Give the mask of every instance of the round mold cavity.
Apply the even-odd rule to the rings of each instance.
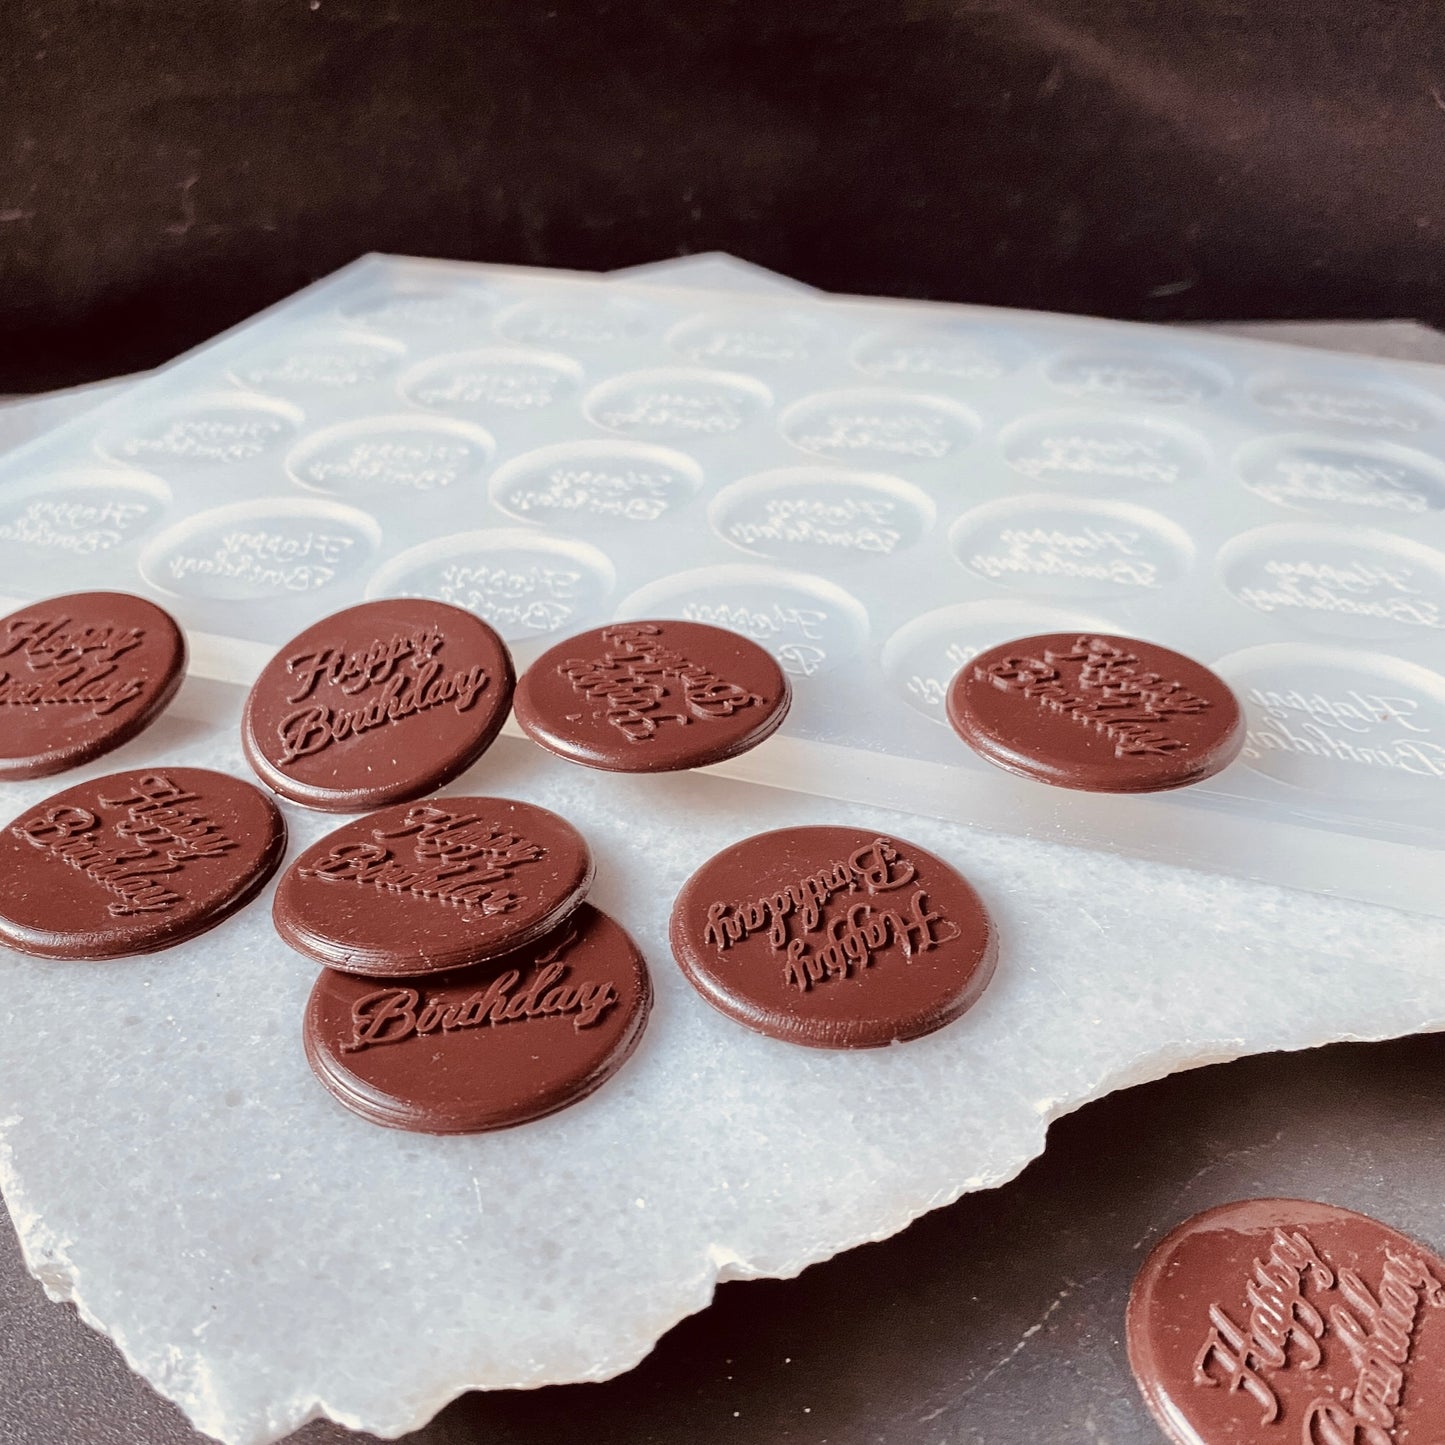
[[[52,570],[59,559],[98,557],[130,546],[154,526],[171,503],[171,490],[162,479],[140,471],[94,467],[48,473],[0,488],[0,555],[8,572],[22,571],[27,575]]]
[[[943,324],[931,323],[891,328],[863,336],[849,352],[853,368],[872,378],[887,381],[986,383],[1001,379],[1028,361],[1032,349],[1015,336],[984,325],[964,323]]]
[[[855,388],[816,394],[794,403],[781,416],[779,424],[784,439],[803,452],[833,460],[887,466],[944,461],[973,442],[981,426],[972,410],[945,397],[877,388]]]
[[[583,411],[595,425],[621,435],[662,440],[703,440],[736,434],[772,405],[772,394],[768,387],[750,376],[724,371],[663,368],[628,373],[605,382],[587,394]]]
[[[210,602],[258,602],[318,591],[347,581],[365,568],[381,543],[381,528],[369,514],[334,502],[293,498],[269,498],[205,510],[161,532],[143,551],[139,563],[141,573],[152,586],[175,596]]]
[[[1185,405],[1203,402],[1220,394],[1231,385],[1231,376],[1224,368],[1185,351],[1161,347],[1120,345],[1073,349],[1049,360],[1044,369],[1048,381],[1067,394],[1092,398],[1109,398],[1162,405]]]
[[[863,605],[847,591],[820,577],[761,565],[737,564],[703,567],[652,581],[625,599],[616,614],[619,619],[683,619],[711,624],[745,635],[772,653],[787,672],[796,677],[811,677],[845,664],[861,650],[869,634],[869,618]]]
[[[1292,435],[1263,438],[1245,445],[1236,456],[1235,467],[1245,486],[1270,502],[1298,509],[1322,512],[1359,521],[1369,518],[1424,514],[1445,510],[1445,465],[1424,453],[1384,443],[1354,444],[1320,436]]]
[[[562,354],[498,347],[444,355],[424,362],[406,371],[398,382],[401,396],[420,407],[456,414],[519,414],[548,408],[571,397],[582,387],[583,369],[572,359]]]
[[[754,555],[803,565],[824,567],[891,555],[914,545],[933,524],[936,508],[926,493],[912,484],[890,475],[820,467],[799,467],[767,471],[732,483],[718,494],[708,509],[713,530],[731,544]]]
[[[1253,381],[1248,390],[1249,397],[1261,411],[1292,424],[1333,426],[1390,437],[1412,437],[1439,424],[1442,404],[1428,393],[1406,385],[1370,382],[1323,369],[1295,369],[1272,372]]]
[[[633,524],[657,521],[687,503],[703,486],[703,472],[696,462],[681,452],[641,443],[595,440],[544,447],[522,454],[495,471],[489,484],[490,501],[502,511],[515,518],[570,531],[589,531],[600,525],[615,522]]]
[[[238,383],[266,393],[327,393],[369,386],[394,373],[408,349],[400,342],[359,331],[309,332],[278,338],[247,351],[229,366],[229,375]]]
[[[1315,645],[1270,644],[1235,652],[1212,666],[1233,687],[1245,708],[1247,725],[1243,764],[1266,777],[1309,791],[1358,800],[1400,801],[1413,799],[1438,812],[1445,799],[1445,676],[1392,657]]]
[[[282,401],[245,393],[205,392],[141,415],[138,419],[113,422],[97,439],[97,450],[114,460],[160,470],[219,468],[242,464],[277,452],[292,441],[305,418],[301,409]]]
[[[377,286],[341,303],[337,309],[340,316],[359,325],[385,330],[430,332],[442,328],[461,328],[484,325],[498,304],[497,294],[493,289],[472,283],[438,281],[433,283],[418,282],[393,286]]]
[[[1197,482],[1208,466],[1209,447],[1197,433],[1185,426],[1123,414],[1080,409],[1025,416],[1004,429],[998,440],[1009,467],[1035,484],[1103,492]]]
[[[941,725],[948,726],[945,702],[949,684],[961,668],[986,649],[1018,638],[1060,632],[1115,634],[1119,628],[1106,620],[1081,612],[1025,601],[997,600],[949,605],[926,613],[901,626],[885,643],[881,655],[882,670],[898,696],[910,706]]]
[[[649,331],[648,314],[642,306],[628,299],[579,296],[562,296],[524,301],[497,315],[494,328],[501,337],[523,344],[555,347],[615,345],[641,337]]]
[[[287,456],[286,469],[295,482],[307,490],[345,499],[367,499],[418,496],[458,488],[478,480],[496,450],[493,438],[480,427],[452,420],[401,414],[334,425],[308,436]]]
[[[1195,549],[1186,532],[1163,515],[1128,503],[1039,494],[998,500],[976,507],[957,519],[950,532],[950,545],[957,560],[970,571],[997,585],[1042,596],[1119,597],[1167,588],[1189,570]]]
[[[669,349],[689,362],[717,366],[756,365],[792,365],[808,361],[818,348],[825,331],[815,320],[785,311],[749,308],[710,312],[686,319],[671,330],[666,338]]]
[[[428,598],[457,605],[483,618],[509,642],[521,642],[555,633],[575,631],[599,615],[615,584],[614,568],[604,552],[581,541],[551,538],[515,527],[467,532],[418,545],[388,560],[373,576],[366,589],[366,597],[409,596]]]
[[[1432,548],[1387,533],[1315,523],[1269,525],[1238,536],[1221,548],[1217,563],[1223,585],[1239,602],[1294,629],[1342,639],[1383,639],[1445,633],[1445,555]]]

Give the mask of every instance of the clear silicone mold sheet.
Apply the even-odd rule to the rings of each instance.
[[[734,628],[770,648],[793,676],[797,702],[782,734],[721,770],[749,779],[1441,913],[1445,905],[1445,378],[1436,369],[1078,318],[804,295],[764,298],[511,269],[375,257],[362,261],[176,362],[151,380],[0,462],[0,575],[13,601],[89,586],[134,590],[166,604],[191,631],[196,672],[248,683],[273,646],[321,615],[369,596],[424,594],[474,609],[503,632],[523,667],[544,645],[612,617],[683,616]],[[1119,798],[1066,793],[992,770],[953,737],[942,711],[947,681],[975,652],[1016,635],[1079,628],[1137,634],[1212,664],[1241,694],[1250,724],[1244,756],[1219,777],[1176,795]]]

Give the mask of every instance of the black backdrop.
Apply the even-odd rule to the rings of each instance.
[[[597,269],[698,250],[721,248],[829,288],[1159,318],[1439,315],[1445,207],[1445,5],[1428,0],[585,0],[0,0],[0,390],[38,389],[156,363],[369,249]]]

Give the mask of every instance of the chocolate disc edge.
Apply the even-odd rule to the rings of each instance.
[[[146,706],[139,709],[116,731],[88,744],[80,744],[62,752],[52,752],[18,761],[0,758],[0,781],[26,781],[56,776],[87,764],[125,745],[150,727],[170,705],[186,676],[189,659],[189,646],[185,632],[170,613],[149,599],[133,594],[106,590],[94,592],[68,593],[56,597],[39,599],[33,606],[49,606],[80,597],[117,597],[129,604],[140,602],[148,606],[162,619],[176,646],[176,660],[171,672]]]

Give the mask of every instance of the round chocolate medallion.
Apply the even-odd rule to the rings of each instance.
[[[1150,1409],[1169,1438],[1183,1445],[1427,1445],[1445,1438],[1445,1263],[1406,1237],[1362,1214],[1322,1204],[1282,1198],[1231,1203],[1201,1213],[1174,1230],[1152,1251],[1133,1285],[1126,1316],[1129,1360]]]
[[[243,750],[258,775],[278,794],[321,811],[358,811],[417,798],[439,788],[470,766],[494,740],[505,720],[512,698],[515,672],[502,639],[476,615],[446,604],[420,599],[386,599],[346,609],[310,627],[286,644],[261,674],[248,697],[242,725]]]
[[[186,768],[151,768],[107,775],[70,788],[27,809],[0,834],[0,941],[29,954],[66,959],[103,959],[157,951],[207,930],[248,902],[274,873],[285,848],[286,826],[274,803],[252,784],[214,771]]]
[[[1132,639],[1091,635],[1055,634],[1025,638],[985,651],[964,666],[951,682],[947,698],[948,716],[956,732],[985,759],[1005,769],[1057,786],[1092,791],[1128,793],[1164,790],[1195,783],[1222,770],[1239,754],[1245,737],[1241,708],[1227,684],[1209,669],[1171,650]]]
[[[618,622],[573,638],[547,651],[527,669],[516,690],[517,723],[538,743],[564,758],[606,771],[651,772],[683,770],[723,761],[747,751],[777,731],[792,701],[789,680],[772,656],[750,640],[717,627],[686,621]]]
[[[19,779],[48,776],[82,764],[125,743],[149,725],[170,702],[185,675],[186,649],[183,635],[171,616],[150,602],[130,594],[96,592],[67,595],[32,604],[0,620],[0,778]]]
[[[644,960],[625,930],[590,905],[582,905],[556,930],[499,963],[450,973],[443,979],[397,979],[386,984],[325,970],[315,984],[306,1012],[304,1041],[308,1060],[327,1089],[349,1108],[378,1124],[438,1135],[500,1129],[544,1116],[587,1096],[612,1076],[633,1051],[642,1033],[651,1004],[651,986]]]
[[[444,797],[397,806],[346,823],[301,853],[283,874],[274,897],[273,916],[278,932],[292,947],[330,967],[365,976],[406,976],[438,972],[480,963],[531,943],[561,923],[584,897],[593,877],[593,861],[586,841],[569,823],[547,810],[514,800],[479,797]]]
[[[845,827],[801,827],[757,835],[725,849],[696,872],[680,891],[671,916],[670,943],[681,969],[706,1000],[727,1015],[767,1036],[827,1049],[869,1047],[919,1037],[954,1021],[977,1000],[995,969],[997,946],[991,921],[974,889],[947,863],[911,843]]]

